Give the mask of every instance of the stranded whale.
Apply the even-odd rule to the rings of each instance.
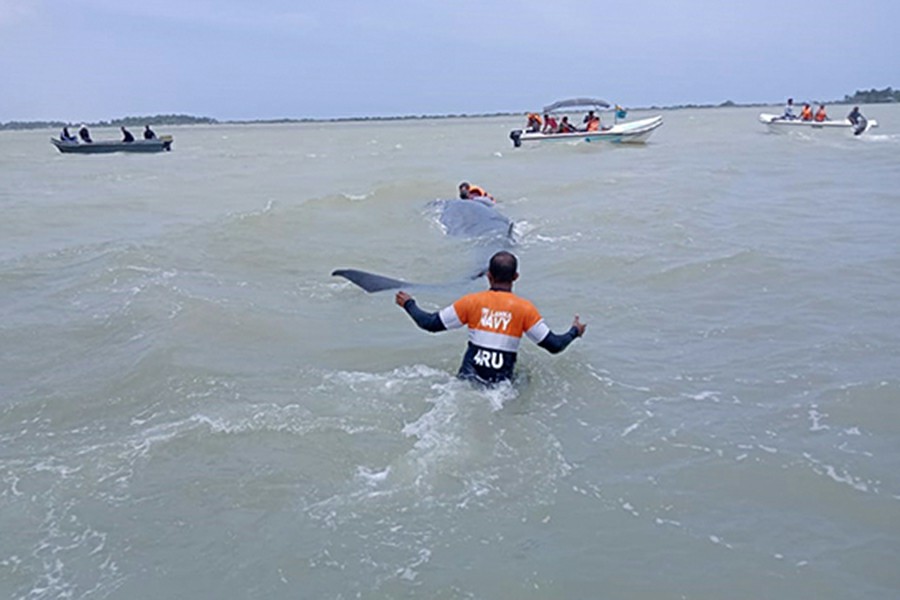
[[[498,211],[492,203],[478,199],[454,200],[437,200],[430,204],[439,211],[438,219],[447,235],[458,237],[477,239],[482,249],[493,251],[512,244],[514,223]],[[355,269],[339,269],[332,272],[332,276],[342,276],[368,292],[374,292],[411,287],[419,287],[423,285]],[[482,266],[466,280],[474,280],[484,275],[486,271],[486,260],[480,260]]]

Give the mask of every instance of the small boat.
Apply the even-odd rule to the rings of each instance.
[[[51,138],[51,142],[60,152],[65,153],[93,154],[100,153],[129,152],[148,153],[153,152],[170,151],[173,140],[172,135],[163,135],[156,139],[147,140],[137,139],[131,142],[124,142],[120,140],[101,140],[89,143],[76,141],[65,141],[55,138]]]
[[[618,118],[625,116],[625,111],[617,106],[613,109],[610,104],[602,100],[587,98],[575,98],[556,102],[543,108],[543,114],[549,114],[567,109],[576,110],[592,110],[598,112],[605,110],[615,110],[614,124],[594,131],[580,130],[564,133],[529,131],[518,129],[511,131],[509,136],[515,147],[520,147],[523,142],[540,141],[583,141],[587,142],[604,141],[619,143],[642,143],[647,141],[652,132],[663,124],[662,116],[657,115],[649,118],[626,122],[618,122]]]
[[[847,119],[819,121],[806,121],[798,119],[785,119],[780,115],[761,113],[758,121],[768,126],[769,131],[780,132],[797,132],[827,130],[834,131],[843,131],[855,135],[859,135],[873,128],[878,127],[878,123],[873,119],[867,119],[863,117],[855,124]]]

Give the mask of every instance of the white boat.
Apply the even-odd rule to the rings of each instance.
[[[509,136],[515,147],[520,147],[525,142],[562,141],[582,141],[586,142],[605,141],[617,143],[644,143],[652,132],[663,124],[662,116],[655,116],[634,121],[618,122],[618,117],[625,113],[621,108],[615,107],[614,125],[602,126],[597,130],[589,131],[582,129],[571,132],[563,133],[532,131],[518,129],[511,131]],[[560,112],[566,109],[577,110],[592,110],[596,112],[610,109],[611,105],[603,100],[586,98],[563,100],[544,107],[543,113],[548,114]]]
[[[830,131],[836,132],[843,131],[848,134],[859,135],[873,128],[878,127],[878,123],[873,119],[868,120],[863,117],[856,125],[847,119],[819,121],[806,121],[798,119],[786,119],[779,115],[767,113],[760,113],[759,118],[760,122],[768,126],[769,131],[783,132]]]

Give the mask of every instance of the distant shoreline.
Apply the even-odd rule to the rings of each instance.
[[[507,111],[490,113],[427,114],[415,115],[339,117],[327,118],[291,118],[219,120],[211,117],[177,114],[146,116],[133,116],[116,119],[85,123],[90,128],[119,127],[141,128],[145,125],[158,126],[209,124],[207,125],[320,123],[331,123],[427,120],[470,118],[515,117],[523,115],[526,111]],[[889,87],[882,90],[858,91],[852,96],[846,95],[844,99],[825,102],[826,105],[837,105],[891,103],[900,102],[900,91],[895,91]],[[745,108],[777,106],[782,102],[737,103],[729,100],[716,104],[683,104],[664,106],[628,107],[632,111],[701,109],[722,108]],[[0,122],[0,131],[42,129],[59,129],[63,127],[77,127],[81,124],[62,121],[11,121],[4,123]]]
[[[238,119],[221,120],[210,117],[197,117],[186,115],[134,117],[83,123],[90,128],[116,128],[120,127],[141,128],[145,125],[158,126],[187,125],[241,125],[264,124],[298,124],[408,121],[417,120],[470,119],[504,117],[520,117],[529,111],[507,111],[490,113],[463,113],[382,116],[366,116],[319,118],[309,117],[300,118]],[[45,129],[78,128],[81,123],[58,121],[11,121],[4,123],[0,122],[0,131]],[[664,110],[699,109],[737,107],[757,107],[774,105],[770,103],[739,104],[726,102],[718,104],[691,104],[668,106],[657,106],[628,108],[629,111]]]

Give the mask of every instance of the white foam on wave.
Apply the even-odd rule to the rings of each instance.
[[[31,466],[27,473],[52,472],[57,476],[35,488],[37,481],[31,478],[32,489],[27,498],[20,499],[17,508],[27,508],[28,512],[43,511],[43,516],[27,544],[30,548],[27,556],[12,555],[0,561],[0,565],[12,572],[20,571],[28,573],[26,587],[20,588],[14,598],[63,598],[103,596],[111,595],[124,582],[113,552],[108,545],[109,533],[85,520],[80,501],[98,482],[93,481],[93,468],[88,475],[82,472],[92,451],[85,450],[79,453],[77,467],[65,466],[60,458],[50,457]]]
[[[566,242],[577,242],[584,236],[579,232],[575,233],[555,236],[550,236],[541,234],[537,234],[530,238],[533,245],[553,245]]]
[[[340,431],[350,435],[357,435],[375,431],[375,426],[367,424],[354,424],[352,420],[339,417],[314,417],[308,410],[296,405],[281,406],[274,405],[244,407],[235,414],[211,416],[203,414],[195,414],[190,418],[190,422],[207,427],[212,434],[235,435],[260,432],[279,433],[288,433],[294,435],[303,435],[323,430]]]
[[[409,396],[415,389],[400,390],[398,386],[427,386],[422,398],[428,408],[403,424],[398,433],[412,441],[411,448],[386,464],[365,464],[356,466],[356,478],[363,487],[358,492],[369,498],[385,498],[412,493],[423,502],[447,502],[462,510],[475,502],[488,501],[498,495],[503,496],[509,493],[497,484],[500,479],[512,477],[518,487],[521,479],[555,479],[559,474],[556,469],[543,464],[547,460],[556,465],[564,464],[558,442],[552,439],[548,455],[541,450],[542,444],[534,446],[535,456],[527,459],[524,463],[538,461],[542,466],[523,464],[522,456],[506,456],[504,436],[506,432],[492,421],[496,418],[505,419],[503,407],[519,396],[516,388],[507,384],[488,389],[477,388],[446,373],[421,365],[413,365],[385,373],[345,372],[330,374],[330,378],[338,379],[359,393],[370,393],[378,389],[385,393]],[[514,471],[523,470],[520,478],[509,472],[508,459],[517,462]],[[530,490],[520,490],[521,495],[536,494],[534,481]]]
[[[854,138],[865,143],[900,143],[900,134],[874,134],[870,132],[866,134]]]
[[[369,193],[355,194],[348,193],[342,193],[341,196],[348,200],[353,201],[360,201],[364,200],[368,198],[373,194]]]
[[[398,569],[395,573],[399,578],[408,581],[414,581],[418,575],[416,568],[430,561],[432,551],[427,548],[421,548],[418,552],[417,557],[407,564]]]
[[[432,379],[446,380],[449,376],[447,372],[423,364],[403,365],[386,373],[359,371],[337,371],[327,374],[326,378],[333,382],[348,385],[355,390],[356,386],[377,384],[382,386],[386,389],[391,389],[406,383]]]
[[[720,392],[708,390],[709,391],[702,391],[698,393],[694,394],[683,394],[684,397],[697,401],[703,402],[704,401],[711,401],[714,403],[720,403]]]
[[[268,199],[263,207],[259,209],[253,210],[227,213],[227,218],[231,219],[235,219],[238,221],[255,218],[269,214],[275,209],[275,201],[272,199]]]
[[[368,486],[373,487],[387,480],[388,477],[391,471],[391,467],[389,466],[380,471],[376,471],[367,467],[359,465],[361,466],[357,466],[357,474]]]
[[[644,421],[640,420],[625,428],[621,433],[621,437],[625,437],[641,426]]]
[[[603,369],[599,369],[589,364],[586,367],[591,377],[601,382],[607,387],[618,387],[630,390],[642,392],[650,392],[651,388],[644,386],[638,386],[618,381],[612,378],[609,372]]]
[[[519,394],[517,388],[508,382],[503,382],[495,386],[482,390],[483,394],[487,397],[492,410],[495,412],[502,410],[504,406],[518,398]]]
[[[811,423],[809,430],[814,432],[819,431],[826,431],[830,429],[830,426],[822,424],[822,420],[829,415],[826,413],[822,413],[817,410],[818,406],[813,404],[808,411],[808,415]]]
[[[431,389],[439,393],[428,400],[432,404],[431,408],[414,421],[407,423],[402,429],[402,433],[408,437],[416,437],[415,448],[422,453],[418,461],[421,465],[427,469],[425,462],[438,460],[442,457],[450,457],[459,454],[461,444],[460,435],[454,423],[458,416],[458,407],[456,402],[457,392],[453,381],[448,384],[434,384]]]
[[[804,452],[803,456],[809,463],[813,471],[819,475],[823,475],[834,481],[848,486],[861,492],[869,492],[878,491],[870,486],[875,482],[867,481],[859,477],[853,475],[844,469],[840,469],[816,459],[808,453]]]

